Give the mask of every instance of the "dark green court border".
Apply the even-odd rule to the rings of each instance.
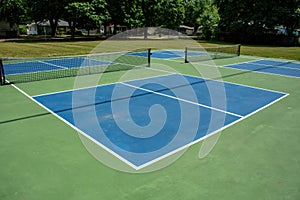
[[[299,80],[272,75],[249,73],[241,73],[235,70],[227,69],[220,69],[224,80],[227,81],[290,93],[288,97],[240,123],[225,130],[214,149],[206,158],[199,160],[197,156],[201,143],[192,146],[180,159],[170,166],[154,173],[142,174],[128,174],[113,170],[99,163],[85,150],[76,132],[51,115],[47,115],[44,110],[21,94],[11,86],[0,87],[1,98],[0,121],[5,123],[0,123],[0,199],[131,199],[252,199],[300,199],[299,187],[300,183],[299,158],[300,151],[299,147],[300,139],[299,133],[300,101]],[[72,78],[54,81],[44,81],[17,85],[31,95],[72,88]],[[181,73],[194,74],[193,70],[186,68],[185,64],[172,62],[172,66]],[[115,75],[105,78],[104,82],[113,82],[119,78]]]

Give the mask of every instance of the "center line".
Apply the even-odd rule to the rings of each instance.
[[[68,69],[69,68],[65,67],[53,64],[43,61],[38,61],[38,62],[52,66],[64,69]]]
[[[198,103],[183,99],[176,97],[161,93],[146,89],[142,88],[129,84],[122,82],[121,83],[121,84],[131,87],[148,92],[167,97],[181,101],[195,105],[200,106],[211,109],[217,111],[221,112],[235,116],[239,117],[240,118],[244,117],[244,116],[237,114],[231,112],[225,111],[221,109],[216,108],[202,104]]]

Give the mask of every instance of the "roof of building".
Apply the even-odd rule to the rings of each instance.
[[[44,21],[40,21],[36,23],[27,24],[27,26],[36,26],[34,25],[43,26],[50,26],[50,21],[48,20],[42,20]],[[66,21],[62,20],[58,20],[58,27],[68,27],[69,25],[70,24]]]

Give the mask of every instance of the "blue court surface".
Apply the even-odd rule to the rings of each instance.
[[[49,59],[36,61],[26,62],[9,63],[4,65],[6,75],[22,74],[40,72],[46,71],[61,70],[67,69],[84,67],[93,66],[98,66],[112,64],[112,62],[108,62],[99,60],[90,59],[82,57],[73,57],[71,58]]]
[[[184,58],[185,56],[185,52],[182,50],[158,50],[150,52],[152,53],[151,57],[153,58],[160,59],[169,59]],[[199,52],[188,52],[189,56],[200,56],[207,55],[207,53]],[[147,57],[147,53],[141,52],[134,52],[136,53],[131,53],[131,55]]]
[[[290,62],[279,61],[263,59],[264,60],[259,60],[245,63],[235,64],[224,66],[226,68],[230,68],[242,70],[252,71],[256,72],[273,74],[285,76],[300,78],[300,63]]]
[[[287,96],[287,94],[279,92],[224,82],[177,74],[161,76],[93,87],[34,96],[34,100],[82,134],[86,136],[135,169],[140,169],[150,164],[182,149],[247,117]]]

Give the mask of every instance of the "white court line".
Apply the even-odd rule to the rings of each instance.
[[[280,74],[276,73],[266,72],[254,70],[241,69],[232,67],[229,66],[231,65],[228,65],[224,67],[223,65],[222,68],[232,69],[242,71],[246,71],[254,73],[257,73],[271,75],[283,77],[294,78],[298,79],[299,77],[300,79],[300,77],[296,76],[288,75]]]
[[[279,98],[272,102],[243,117],[242,117],[235,121],[219,129],[200,138],[172,151],[157,158],[150,161],[139,166],[137,166],[132,163],[116,153],[102,144],[98,141],[88,135],[69,122],[64,119],[42,104],[40,103],[23,91],[16,86],[12,84],[12,86],[27,97],[52,114],[56,117],[64,122],[72,128],[105,150],[110,153],[117,158],[125,163],[129,166],[136,170],[139,170],[167,157],[174,154],[207,138],[218,133],[223,130],[243,120],[244,119],[249,117],[261,110],[265,108],[270,106],[280,100],[289,95],[287,94],[286,94],[280,98]],[[167,76],[169,75],[164,75]]]
[[[298,64],[300,64],[299,60],[295,60],[287,59],[280,58],[266,57],[255,56],[245,55],[240,55],[239,57],[243,58],[252,59],[253,61],[264,60],[268,60],[282,62],[292,62]]]
[[[47,72],[56,70],[58,69],[51,69],[47,70],[42,70],[30,72],[25,72],[15,73],[8,74],[6,75],[11,75],[26,74],[30,74],[42,72]],[[67,69],[69,68],[65,67],[49,63],[42,61],[35,61],[41,63],[42,63],[47,65],[56,67],[62,69]],[[26,62],[20,62],[18,63],[12,63],[15,64],[19,64],[21,63],[22,64]]]
[[[139,166],[137,166],[118,154],[95,139],[87,134],[83,131],[66,120],[41,103],[36,100],[25,92],[13,84],[11,84],[14,88],[40,106],[52,114],[57,118],[65,123],[79,133],[96,144],[97,145],[105,150],[109,153],[110,153],[118,159],[122,161],[129,166],[136,170],[139,170],[148,166],[156,162],[174,154],[198,142],[212,135],[213,134],[209,134],[203,137],[196,141],[194,141],[188,144],[176,149],[175,150],[156,158],[150,161]],[[212,133],[216,133],[221,131],[220,130],[229,127],[227,126],[226,126]]]
[[[215,81],[221,83],[225,83],[233,85],[241,86],[250,88],[263,90],[266,91],[274,92],[276,93],[287,94],[287,93],[274,90],[270,89],[263,88],[259,87],[246,85],[244,84],[231,82],[222,80],[220,76],[220,80],[211,78],[195,76],[194,75],[186,74],[173,73],[169,71],[158,69],[152,68],[148,68],[146,69],[153,70],[157,70],[168,73],[170,74],[154,76],[153,78],[158,77],[168,76],[175,75],[179,75],[191,77],[202,79],[206,81]],[[147,77],[149,78],[137,79],[135,80],[140,80],[152,78],[153,77]],[[219,78],[219,77],[215,77],[218,78]],[[120,83],[119,81],[118,83]]]
[[[221,65],[216,67],[222,67],[226,68],[228,66],[235,65],[244,64],[248,64],[256,61],[262,60],[264,59],[260,59],[258,60],[257,59],[255,60],[245,61],[233,63],[231,64]]]
[[[274,65],[268,64],[256,63],[254,60],[253,62],[250,62],[247,64],[258,65],[264,66],[268,67],[266,66],[276,68],[287,69],[300,70],[300,68],[286,67],[288,66],[280,65]],[[288,63],[292,63],[290,62],[285,62]]]
[[[186,76],[192,77],[199,78],[210,81],[215,81],[221,83],[228,83],[226,84],[241,86],[250,88],[262,90],[267,91],[278,93],[284,94],[288,94],[287,93],[274,90],[262,88],[254,86],[251,86],[243,84],[231,82],[220,80],[208,78],[204,78],[191,75],[187,75],[189,74],[185,75]]]
[[[200,138],[170,152],[152,160],[139,166],[137,166],[132,163],[116,153],[102,144],[79,129],[75,126],[74,126],[64,119],[40,103],[20,89],[14,85],[11,85],[14,87],[20,92],[39,105],[45,109],[56,117],[64,122],[72,128],[95,143],[108,152],[131,167],[136,170],[139,170],[157,162],[180,151],[189,147],[205,139],[218,133],[235,124],[253,115],[261,110],[266,108],[286,97],[289,95],[287,94],[276,100],[266,105],[239,119],[225,126]]]
[[[127,83],[122,82],[124,83],[120,83],[129,87],[130,87],[141,90],[151,93],[170,98],[187,103],[203,107],[208,108],[212,110],[218,111],[221,112],[238,117],[244,117],[241,115],[237,114],[220,109],[216,108],[206,105],[198,103],[184,99],[176,97],[169,95],[163,93],[157,92],[143,88],[138,87]]]
[[[25,92],[13,84],[11,84],[14,88],[40,106],[53,115],[65,123],[79,133],[89,139],[96,144],[105,150],[110,153],[117,158],[133,168],[137,170],[137,166],[132,163],[124,158],[107,147],[84,132],[77,127],[72,124],[68,121],[61,117],[50,109],[45,106],[41,103],[36,100]]]
[[[148,166],[155,163],[156,162],[174,154],[195,144],[206,139],[208,139],[207,138],[219,133],[227,128],[234,125],[247,118],[268,107],[281,100],[289,95],[290,94],[287,94],[266,105],[254,111],[247,115],[242,117],[223,127],[200,138],[185,145],[166,154],[162,156],[152,160],[144,164],[137,167],[138,169],[138,170]]]
[[[49,72],[54,71],[67,69],[71,69],[72,68],[65,67],[58,65],[57,65],[47,62],[49,60],[44,60],[46,61],[34,61],[37,62],[42,63],[51,66],[53,66],[60,69],[54,69],[56,68],[45,70],[41,70],[30,72],[11,73],[7,75],[10,75],[27,74],[31,74],[43,72]],[[104,66],[109,64],[113,65],[118,63],[114,63],[112,62],[110,63],[105,63],[98,65],[94,65],[97,66]],[[67,58],[62,57],[59,59],[52,59],[55,60],[60,60],[65,59],[65,60],[69,59],[73,59],[77,57]],[[101,60],[89,59],[88,57],[88,60],[94,61],[101,62]],[[77,69],[81,68],[81,65],[77,67],[72,67],[73,69]],[[21,64],[25,62],[19,62],[17,63],[12,63],[15,64]],[[86,67],[94,67],[92,66],[83,66]],[[111,62],[109,61],[103,61],[106,62]],[[128,64],[129,66],[131,65],[129,64]]]
[[[231,82],[220,80],[213,79],[195,76],[187,74],[180,74],[164,70],[146,67],[142,69],[144,69],[158,71],[160,71],[168,74],[163,75],[151,76],[152,77],[139,78],[130,80],[126,80],[126,82],[135,81],[145,80],[148,79],[164,77],[175,75],[179,75],[192,77],[201,79],[205,80],[214,81],[221,83],[226,83],[234,85],[257,89],[273,92],[284,94],[288,94],[286,93],[274,90],[268,89],[252,86],[247,85],[238,83]],[[92,89],[92,88],[104,86],[117,84],[122,83],[124,83],[124,81],[119,81],[121,82],[116,82],[98,85],[93,86],[89,86],[85,87],[59,91],[57,92],[52,92],[35,95],[32,97],[37,97],[39,96],[55,94],[61,93],[74,91],[88,89]]]
[[[58,67],[57,68],[67,69],[69,68],[57,65],[43,61],[36,61],[50,66]],[[51,70],[50,69],[50,71],[51,71]]]
[[[247,71],[251,72],[264,74],[273,75],[284,77],[295,78],[300,78],[300,77],[291,75],[287,75],[275,73],[259,71],[243,69],[236,68],[231,66],[237,65],[245,63],[246,64],[263,65],[265,64],[254,63],[254,62],[259,61],[268,60],[272,61],[272,59],[260,58],[262,59],[259,59],[251,61],[237,63],[220,66],[216,66],[219,67],[225,68],[238,70],[243,71]],[[294,62],[293,60],[289,61],[280,60],[278,59],[274,59],[274,61],[283,62]],[[276,68],[277,66],[269,65],[265,65],[268,66]],[[277,67],[284,69],[284,68],[288,68],[290,67]],[[295,62],[297,63],[295,64],[300,64],[300,63]],[[290,69],[294,69],[296,68],[292,68]]]
[[[121,82],[116,82],[103,84],[99,85],[89,86],[79,88],[75,88],[67,90],[57,91],[59,92],[53,92],[45,93],[37,95],[32,96],[32,97],[36,97],[40,96],[56,94],[67,92],[78,91],[78,90],[91,89],[93,88],[105,86],[119,84],[124,82],[119,81]],[[176,73],[170,73],[169,71],[169,74],[153,76],[149,77],[133,79],[129,80],[126,80],[127,82],[132,81],[136,81],[152,78],[168,76]],[[143,68],[146,69],[150,69],[147,67]],[[163,70],[158,70],[161,71]]]

